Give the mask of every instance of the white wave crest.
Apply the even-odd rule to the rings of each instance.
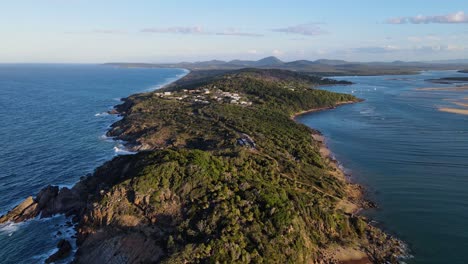
[[[11,222],[7,222],[7,223],[0,225],[0,234],[3,234],[8,236],[12,236],[24,223],[25,222],[15,223]]]
[[[123,146],[122,144],[117,144],[119,145],[114,146],[114,151],[116,155],[133,155],[137,153],[137,152],[130,151]]]
[[[107,112],[103,112],[95,114],[96,117],[107,116],[110,114]]]

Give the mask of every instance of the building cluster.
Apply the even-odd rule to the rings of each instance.
[[[215,85],[214,89],[201,89],[187,90],[185,89],[179,92],[163,92],[155,93],[156,96],[163,98],[175,100],[186,101],[190,101],[196,103],[206,104],[210,104],[210,101],[214,101],[222,103],[226,103],[243,105],[248,106],[252,105],[252,102],[242,98],[242,96],[237,93],[227,92],[215,88],[217,87]]]

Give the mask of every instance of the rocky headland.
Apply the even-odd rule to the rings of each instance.
[[[115,111],[124,117],[113,125],[108,135],[127,142],[127,147],[140,152],[134,155],[117,156],[82,179],[71,189],[48,186],[0,218],[0,223],[24,221],[33,218],[64,214],[71,216],[76,224],[78,250],[74,258],[75,263],[194,263],[216,262],[237,263],[397,263],[405,248],[401,242],[370,224],[370,221],[356,213],[361,209],[373,205],[364,199],[362,187],[350,182],[331,157],[319,133],[291,119],[297,113],[318,109],[332,108],[344,103],[359,102],[354,96],[328,92],[314,88],[334,81],[282,70],[240,70],[202,78],[192,74],[162,90],[130,96]],[[59,249],[50,261],[69,254],[69,242],[59,242]]]

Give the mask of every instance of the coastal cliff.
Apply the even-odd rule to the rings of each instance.
[[[75,216],[78,248],[74,262],[79,263],[194,263],[215,262],[238,263],[346,263],[352,261],[379,263],[395,263],[403,248],[400,242],[369,224],[368,220],[356,214],[358,209],[368,206],[362,197],[362,188],[349,182],[326,152],[318,132],[296,122],[291,117],[298,113],[315,109],[331,108],[343,103],[358,102],[356,97],[314,89],[318,85],[334,84],[333,80],[323,79],[284,70],[260,70],[248,69],[201,77],[195,72],[162,90],[130,96],[115,110],[124,118],[112,125],[108,135],[125,141],[128,148],[140,153],[133,155],[119,156],[101,166],[70,189],[50,186],[42,190],[35,198],[31,197],[0,219],[0,223],[8,221],[20,222],[37,216],[46,217],[61,213]]]

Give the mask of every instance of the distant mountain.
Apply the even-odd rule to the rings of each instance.
[[[391,62],[350,62],[342,60],[319,59],[314,61],[306,60],[299,60],[288,62],[284,62],[276,57],[272,56],[255,61],[249,60],[233,60],[229,61],[215,60],[195,62],[172,63],[162,64],[134,63],[110,63],[106,65],[125,67],[141,67],[164,68],[185,68],[194,71],[207,70],[212,71],[216,70],[223,71],[235,70],[243,68],[280,69],[285,69],[300,72],[305,72],[323,76],[352,75],[386,75],[415,74],[425,70],[459,70],[468,68],[468,59],[438,61],[426,62],[407,62],[398,60]]]
[[[195,64],[200,64],[215,65],[219,65],[227,63],[225,62],[227,61],[217,60],[211,60],[209,61],[195,62]]]
[[[289,67],[307,67],[316,64],[312,61],[306,60],[298,60],[294,61],[285,63],[286,66]]]
[[[229,61],[228,64],[236,65],[240,65],[249,66],[253,65],[256,61],[242,60],[231,60],[233,61]]]
[[[319,64],[333,65],[337,65],[348,64],[349,62],[342,60],[334,60],[324,59],[320,59],[315,61],[314,62],[314,63]]]
[[[433,63],[450,64],[468,64],[468,59],[453,59],[451,60],[439,60],[429,61],[425,61],[425,63]]]
[[[241,60],[232,60],[226,63],[228,65],[232,65],[250,67],[259,67],[277,65],[281,65],[285,63],[276,57],[272,56],[271,56],[258,60],[259,61]]]
[[[281,65],[285,63],[276,57],[272,56],[271,56],[259,60],[254,63],[255,66],[266,66]]]

